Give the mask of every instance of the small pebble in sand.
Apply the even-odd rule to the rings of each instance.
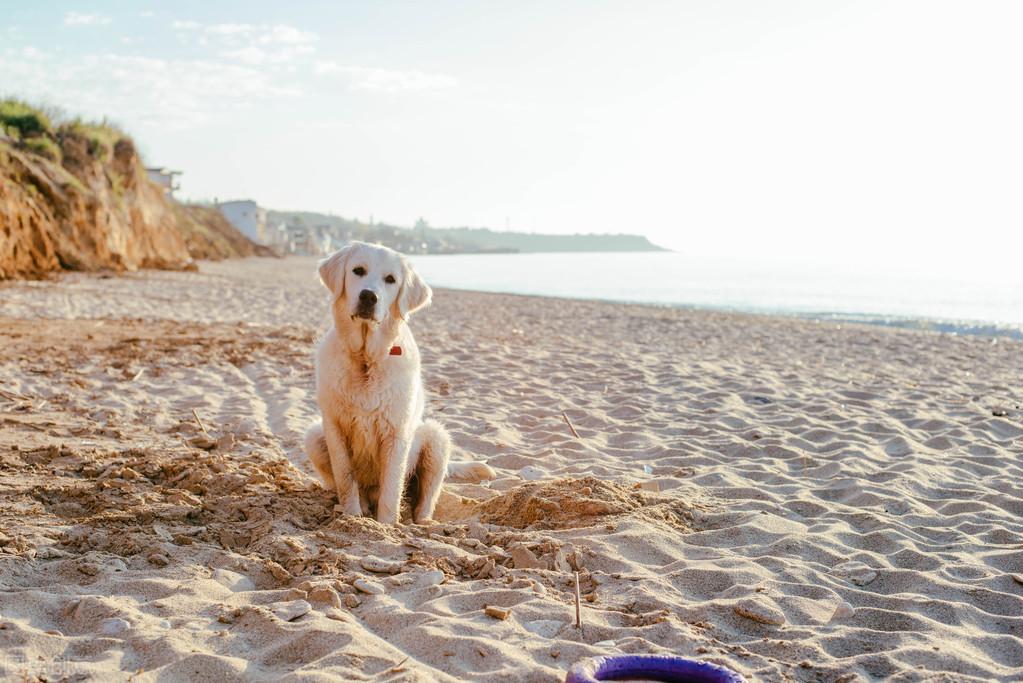
[[[487,606],[483,609],[486,615],[499,620],[505,620],[509,617],[511,612],[510,609],[497,606]]]
[[[344,603],[347,608],[351,609],[355,609],[361,605],[361,600],[353,594],[346,594],[344,599]]]
[[[379,595],[384,593],[383,587],[376,583],[364,578],[359,577],[351,584],[358,590],[363,593],[371,595]]]
[[[292,621],[308,613],[312,608],[309,602],[302,600],[296,600],[292,601],[274,603],[268,606],[275,616],[284,621]]]
[[[318,603],[328,604],[336,608],[340,608],[342,603],[339,595],[334,589],[326,585],[319,585],[311,588],[308,594],[308,599],[313,602]]]
[[[360,565],[367,571],[376,573],[397,574],[401,569],[401,563],[391,561],[372,556],[367,556],[360,561]]]
[[[855,613],[855,610],[851,604],[846,601],[842,601],[836,608],[830,620],[831,622],[838,620],[847,618]]]
[[[99,631],[102,635],[109,636],[116,636],[124,632],[130,628],[131,624],[126,620],[122,618],[113,617],[113,618],[104,619],[99,626]]]
[[[147,558],[150,563],[160,567],[167,566],[169,563],[169,559],[163,554],[154,552],[150,554]]]
[[[738,615],[743,617],[763,624],[779,626],[785,623],[785,617],[779,610],[759,600],[751,599],[745,599],[736,603],[733,607],[733,611]]]
[[[204,450],[211,450],[217,446],[217,442],[212,438],[204,434],[199,434],[187,440],[188,444],[196,448]]]

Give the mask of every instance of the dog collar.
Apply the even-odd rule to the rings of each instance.
[[[396,345],[390,348],[389,355],[396,356],[402,356],[402,349],[400,346]]]

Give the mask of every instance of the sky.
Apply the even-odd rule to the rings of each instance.
[[[93,118],[109,118],[134,135],[147,163],[181,170],[182,195],[196,200],[252,198],[268,208],[319,211],[410,226],[419,216],[436,226],[465,225],[542,232],[627,232],[644,234],[659,245],[697,255],[779,261],[860,262],[920,270],[1018,268],[1023,246],[1023,39],[1023,2],[757,0],[673,1],[362,2],[233,0],[0,2],[0,91]]]

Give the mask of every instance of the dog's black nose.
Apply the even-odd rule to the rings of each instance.
[[[369,290],[361,290],[359,297],[359,301],[360,305],[369,306],[374,306],[377,302],[377,295],[373,291]]]

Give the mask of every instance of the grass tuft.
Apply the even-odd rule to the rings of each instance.
[[[20,100],[9,98],[0,100],[0,127],[3,127],[8,134],[22,140],[49,134],[52,135],[53,129],[50,117],[41,109],[30,105]]]
[[[48,137],[35,137],[26,139],[21,143],[23,148],[33,153],[59,163],[62,158],[62,151],[59,145],[55,141]]]

